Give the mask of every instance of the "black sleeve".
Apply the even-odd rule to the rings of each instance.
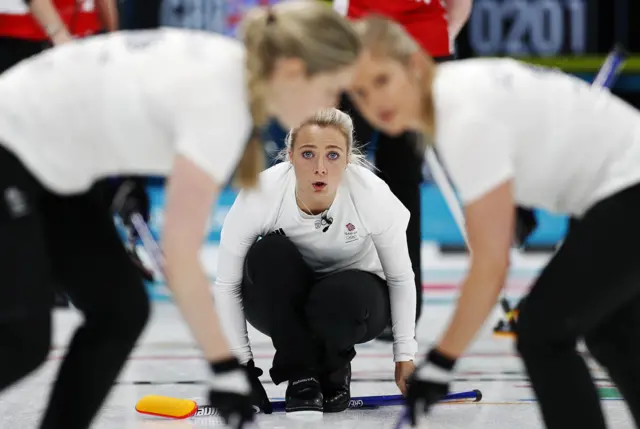
[[[162,0],[129,0],[132,4],[132,19],[131,21],[132,29],[138,30],[145,29],[151,29],[159,27],[160,15],[160,9]]]

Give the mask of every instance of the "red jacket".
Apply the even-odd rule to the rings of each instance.
[[[445,5],[445,0],[333,0],[334,8],[349,18],[358,19],[370,13],[375,13],[386,16],[401,24],[405,29],[422,47],[428,53],[434,57],[448,56],[452,54],[452,47],[449,36],[447,15]]]
[[[11,37],[21,39],[39,41],[48,40],[48,37],[37,21],[31,14],[25,0],[0,0],[0,37]],[[102,28],[99,15],[95,5],[95,0],[51,0],[71,34],[76,37],[81,37],[98,33]]]

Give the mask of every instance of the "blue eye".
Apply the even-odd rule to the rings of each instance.
[[[331,160],[335,160],[339,158],[339,154],[336,152],[331,152],[328,154],[328,158]]]
[[[302,157],[306,159],[311,159],[313,157],[313,153],[310,151],[306,151],[302,152]]]

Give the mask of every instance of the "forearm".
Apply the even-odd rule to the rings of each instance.
[[[469,18],[472,10],[472,0],[447,0],[447,11],[449,26],[450,39],[455,40]]]
[[[414,360],[417,349],[417,343],[415,339],[416,296],[415,287],[413,278],[396,284],[390,283],[389,286],[392,326],[394,341],[393,349],[394,353],[394,361],[397,362]]]
[[[53,3],[52,0],[32,0],[27,3],[29,3],[30,11],[36,20],[45,32],[52,40],[60,36],[68,36],[69,34],[65,24],[60,16]]]
[[[109,32],[116,31],[119,29],[119,21],[117,5],[116,0],[96,0],[96,5],[101,18],[101,20],[105,30]]]
[[[483,325],[495,306],[504,282],[504,276],[499,276],[472,271],[463,283],[455,311],[447,329],[439,344],[438,349],[446,355],[456,358],[462,355]]]
[[[244,313],[241,288],[241,284],[224,284],[221,282],[216,282],[214,289],[214,293],[215,307],[222,326],[226,338],[229,343],[231,352],[243,363],[253,358],[247,331],[247,326]]]
[[[212,297],[209,290],[209,282],[197,256],[172,258],[170,254],[167,254],[167,280],[175,301],[206,359],[210,361],[216,361],[231,357],[231,353],[226,339],[223,334],[222,328],[216,314]]]

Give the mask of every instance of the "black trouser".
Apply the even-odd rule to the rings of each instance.
[[[149,303],[143,284],[121,243],[99,185],[86,193],[73,196],[59,196],[45,190],[14,156],[0,146],[0,322],[0,391],[16,382],[38,367],[48,356],[51,338],[51,309],[53,294],[50,280],[54,275],[84,317],[84,321],[74,334],[56,380],[42,423],[42,428],[73,429],[87,428],[104,401],[148,319]]]
[[[4,37],[0,37],[0,74],[21,61],[41,52],[45,49],[50,46],[50,43],[43,41],[35,41]]]
[[[640,421],[640,264],[638,258],[638,244],[640,240],[640,184],[599,202],[577,222],[573,222],[562,246],[544,269],[521,306],[518,322],[517,348],[523,359],[540,406],[546,427],[552,429],[572,427],[586,429],[601,429],[606,427],[597,391],[584,360],[575,350],[578,339],[584,339],[590,352],[608,372],[627,402],[637,425]]]
[[[423,179],[423,168],[424,154],[417,151],[416,140],[418,136],[412,132],[406,132],[398,136],[391,136],[374,129],[361,115],[346,95],[342,98],[340,108],[353,118],[356,140],[366,145],[375,140],[375,162],[380,178],[386,182],[392,192],[409,211],[411,216],[406,231],[408,250],[415,277],[416,293],[416,321],[420,318],[422,310],[422,298],[421,245],[422,241],[421,230],[421,191],[420,187]],[[453,56],[434,58],[437,63],[452,60]]]
[[[249,323],[261,332],[271,337],[276,352],[270,374],[275,384],[303,376],[328,374],[342,368],[355,357],[354,345],[372,340],[383,331],[390,318],[389,294],[386,282],[374,274],[357,270],[346,270],[318,279],[304,261],[300,252],[286,236],[270,235],[255,243],[249,251],[246,258],[242,291],[245,315]]]

